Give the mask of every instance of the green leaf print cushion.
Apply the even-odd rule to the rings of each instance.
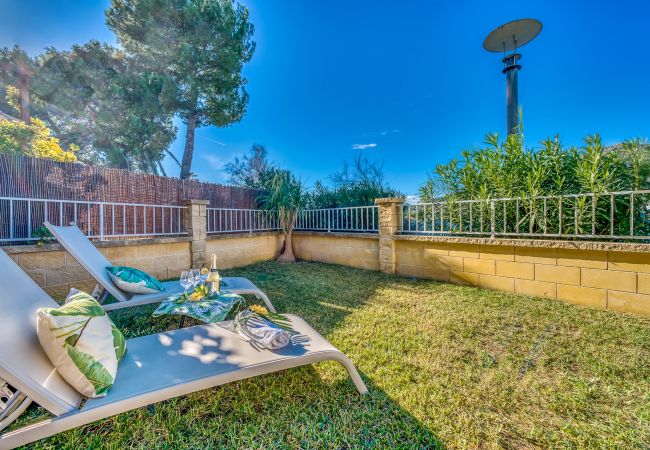
[[[117,287],[126,292],[138,294],[145,294],[161,292],[165,290],[162,284],[155,278],[143,271],[134,268],[123,266],[112,266],[106,268],[109,275]]]
[[[84,292],[76,292],[69,296],[66,304],[58,308],[42,308],[37,311],[37,335],[45,352],[61,376],[74,388],[87,398],[104,397],[114,382],[119,362],[126,352],[126,344],[123,335],[116,327],[96,300]]]

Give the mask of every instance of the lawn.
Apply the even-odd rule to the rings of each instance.
[[[302,316],[355,362],[370,390],[368,397],[360,397],[341,366],[329,362],[235,383],[138,409],[37,443],[38,448],[89,448],[93,447],[242,448],[503,448],[648,448],[650,444],[650,318],[589,309],[547,300],[393,276],[312,262],[281,266],[271,262],[226,272],[250,278],[267,293],[279,311]],[[128,338],[176,327],[177,319],[150,317],[154,305],[110,313]],[[31,419],[43,413],[36,407],[30,410]]]

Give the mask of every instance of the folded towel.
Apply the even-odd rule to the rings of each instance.
[[[243,339],[251,340],[265,348],[273,350],[283,348],[289,344],[291,336],[289,332],[280,328],[274,324],[255,315],[247,310],[237,314],[234,321],[234,329]]]

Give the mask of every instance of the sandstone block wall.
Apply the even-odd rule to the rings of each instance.
[[[263,261],[274,259],[279,255],[283,242],[283,238],[282,233],[270,233],[231,235],[221,235],[208,237],[206,244],[206,252],[209,262],[211,254],[217,254],[217,264],[220,269],[224,269],[243,266]]]
[[[336,233],[295,232],[293,236],[293,247],[295,255],[298,259],[344,265],[369,270],[379,270],[379,239],[377,235]]]
[[[60,299],[64,298],[72,287],[91,292],[96,283],[84,268],[80,266],[70,254],[57,245],[51,245],[44,248],[33,246],[12,247],[5,250],[36,282],[55,298]],[[99,247],[100,251],[115,265],[123,265],[137,268],[145,271],[162,280],[181,276],[180,272],[189,268],[191,264],[189,249],[190,243],[188,239],[173,239],[146,240],[141,243],[137,241],[111,242],[109,246]]]
[[[143,270],[161,280],[179,278],[181,272],[192,267],[191,251],[192,241],[188,238],[164,238],[158,239],[100,242],[95,242],[101,252],[115,265],[125,265]],[[63,299],[72,287],[91,292],[96,284],[89,274],[64,250],[57,243],[43,247],[31,246],[19,246],[3,248],[37,283],[56,299]],[[208,254],[214,253],[218,254],[218,267],[222,269],[243,266],[256,262],[273,259],[278,255],[283,239],[279,233],[266,233],[262,234],[224,235],[208,237],[206,243],[206,250]]]
[[[448,242],[400,239],[396,237],[396,272],[401,275],[418,277],[497,290],[553,299],[605,309],[650,315],[650,253],[637,251],[580,249],[564,248],[540,247],[459,243],[450,238]]]
[[[553,299],[604,309],[650,315],[650,250],[646,244],[621,244],[498,240],[471,238],[417,237],[398,235],[308,232],[295,232],[293,238],[294,252],[299,259],[344,265],[369,270],[382,270],[397,274]],[[181,271],[192,267],[191,238],[184,237],[95,243],[113,264],[139,268],[161,279],[177,278]],[[43,248],[32,246],[5,247],[5,251],[41,286],[56,298],[63,298],[72,287],[91,291],[96,284],[86,271],[58,245],[50,245]],[[284,244],[281,232],[208,236],[205,242],[205,254],[217,253],[219,269],[237,267],[276,258]]]

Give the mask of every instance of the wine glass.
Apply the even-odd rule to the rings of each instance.
[[[192,279],[192,286],[195,288],[201,281],[201,274],[199,270],[197,269],[191,269],[190,272]]]
[[[188,288],[192,286],[194,282],[193,279],[194,278],[190,271],[182,271],[180,279],[180,283],[181,285],[184,289],[184,294],[187,295],[187,292]]]

